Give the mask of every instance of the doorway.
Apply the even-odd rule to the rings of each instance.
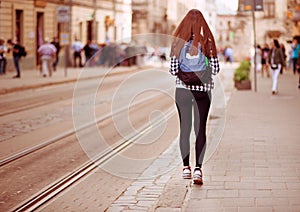
[[[87,40],[88,40],[92,41],[93,39],[93,21],[87,21]]]
[[[18,43],[22,45],[23,43],[23,10],[16,10],[15,16],[16,14],[15,25],[15,38]]]
[[[43,44],[44,38],[44,13],[42,12],[37,12],[36,18],[37,22],[36,23],[36,48],[37,46],[36,53],[36,65],[40,65],[41,62],[40,61],[39,56],[37,51],[39,47]]]

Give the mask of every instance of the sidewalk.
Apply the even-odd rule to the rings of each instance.
[[[0,75],[0,95],[28,89],[32,89],[46,86],[55,85],[72,82],[76,82],[76,81],[80,75],[81,71],[88,71],[88,74],[85,73],[84,76],[85,79],[93,78],[103,76],[107,72],[109,72],[109,75],[117,73],[137,70],[138,68],[137,66],[127,67],[121,66],[123,67],[117,67],[113,68],[109,67],[106,68],[99,66],[95,67],[79,68],[69,68],[65,69],[61,67],[55,72],[54,71],[52,77],[47,77],[43,78],[41,72],[38,70],[22,70],[21,74],[21,78],[13,78],[16,72],[9,72],[4,75]]]
[[[209,161],[203,166],[204,186],[193,185],[190,180],[181,180],[181,165],[177,170],[167,184],[155,208],[157,212],[178,211],[185,211],[189,212],[208,211],[216,212],[225,211],[254,212],[283,211],[300,211],[300,159],[299,154],[300,150],[299,135],[300,125],[299,118],[300,92],[297,87],[297,77],[288,72],[279,77],[279,95],[271,96],[271,79],[262,78],[258,74],[258,92],[248,91],[234,91],[227,107],[227,119],[224,134],[217,150]]]

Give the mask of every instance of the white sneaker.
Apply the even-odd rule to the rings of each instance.
[[[192,178],[191,171],[191,167],[189,166],[185,166],[183,169],[183,175],[182,175],[184,179],[191,179]]]
[[[197,184],[202,185],[203,183],[202,174],[202,170],[199,168],[195,168],[194,172],[193,177],[194,184]]]

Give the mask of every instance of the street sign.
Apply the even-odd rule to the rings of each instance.
[[[60,33],[60,44],[64,46],[69,45],[70,45],[69,42],[69,33]]]
[[[70,7],[68,6],[58,6],[57,9],[57,22],[60,23],[68,23],[70,20]]]
[[[252,11],[254,7],[254,11],[263,11],[263,0],[244,0],[244,11]]]

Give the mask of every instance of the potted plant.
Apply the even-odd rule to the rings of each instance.
[[[247,90],[251,89],[250,73],[250,69],[251,65],[249,61],[242,61],[237,69],[235,70],[234,75],[234,82],[235,88],[237,88],[239,90]]]

